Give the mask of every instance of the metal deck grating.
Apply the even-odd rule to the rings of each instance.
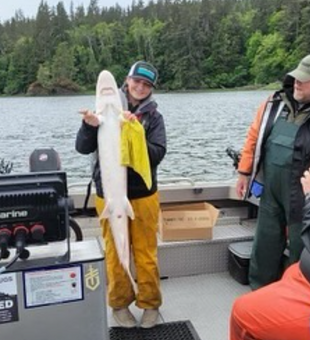
[[[176,322],[164,323],[149,329],[136,328],[130,329],[126,329],[118,327],[113,327],[109,329],[110,336],[110,340],[175,340],[200,340],[198,335],[190,321],[180,321]]]

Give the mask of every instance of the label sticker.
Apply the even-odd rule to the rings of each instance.
[[[19,320],[18,309],[17,292],[17,288],[16,273],[11,273],[9,274],[1,274],[0,277],[0,324],[5,323],[14,322]]]
[[[25,307],[26,308],[32,308],[47,305],[51,305],[75,301],[82,300],[83,298],[82,275],[82,268],[80,264],[76,266],[63,267],[55,269],[48,269],[24,272]]]

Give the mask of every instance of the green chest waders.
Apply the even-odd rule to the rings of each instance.
[[[294,145],[295,139],[299,126],[291,122],[287,122],[285,118],[279,117],[274,126],[266,142],[264,153],[263,165],[264,175],[264,190],[260,202],[257,226],[253,247],[250,265],[249,276],[250,285],[254,289],[266,285],[279,279],[283,272],[283,262],[284,258],[283,253],[289,240],[289,264],[298,261],[303,247],[300,235],[301,228],[301,224],[290,224],[289,217],[290,202],[289,201],[290,193],[291,171]]]

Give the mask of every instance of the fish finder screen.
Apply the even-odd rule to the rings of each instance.
[[[68,235],[68,211],[70,202],[68,196],[66,173],[61,171],[43,172],[8,175],[0,175],[0,235],[5,235],[9,238],[8,245],[13,246],[15,242],[15,236],[21,232],[25,233],[27,244],[34,244],[51,242],[64,240]]]

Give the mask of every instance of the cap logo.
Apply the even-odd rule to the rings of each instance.
[[[147,69],[140,67],[139,67],[137,71],[138,74],[143,75],[147,77],[152,80],[156,79],[155,78],[155,73]]]
[[[148,82],[154,87],[158,76],[157,71],[152,65],[142,61],[138,61],[133,65],[132,66],[128,74],[128,77],[139,78],[143,79]]]

